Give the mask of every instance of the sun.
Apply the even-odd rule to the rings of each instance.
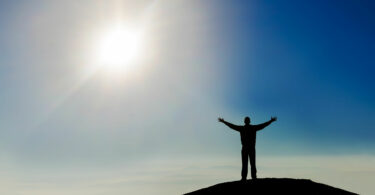
[[[140,58],[140,51],[142,43],[142,38],[141,33],[139,30],[121,25],[118,25],[113,28],[111,28],[105,31],[100,35],[98,40],[96,50],[97,48],[96,56],[98,64],[105,69],[112,72],[116,72],[126,70],[130,68],[136,64],[136,60]]]

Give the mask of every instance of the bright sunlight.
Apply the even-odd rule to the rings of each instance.
[[[122,25],[118,25],[113,28],[106,31],[100,35],[97,45],[97,60],[100,65],[107,70],[114,72],[122,71],[128,69],[136,64],[136,60],[139,58],[141,46],[142,41],[141,32],[127,27]]]

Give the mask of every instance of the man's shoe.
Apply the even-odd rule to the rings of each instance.
[[[255,176],[252,176],[253,181],[254,180],[258,179],[257,178],[256,174]]]

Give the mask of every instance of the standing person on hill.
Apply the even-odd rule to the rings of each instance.
[[[245,125],[244,126],[240,126],[232,124],[226,121],[222,118],[218,118],[218,121],[223,123],[232,129],[237,131],[240,132],[242,147],[242,170],[241,174],[242,178],[241,181],[246,181],[247,174],[248,170],[248,158],[250,158],[251,171],[251,175],[252,179],[256,179],[257,178],[256,173],[257,172],[256,167],[256,154],[255,150],[256,140],[256,132],[260,130],[261,130],[269,125],[273,122],[277,120],[277,118],[275,117],[271,117],[271,119],[267,122],[261,124],[255,125],[250,125],[250,119],[247,115],[244,120]]]

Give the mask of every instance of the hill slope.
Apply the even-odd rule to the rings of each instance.
[[[276,178],[263,178],[265,179],[249,180],[245,181],[247,182],[236,181],[218,184],[213,186],[201,189],[187,194],[188,195],[192,195],[229,194],[233,195],[237,194],[241,195],[244,194],[248,195],[271,194],[296,194],[319,195],[323,194],[338,195],[351,195],[356,194],[344,190],[332,187],[327,185],[314,182],[310,180],[302,179]]]

